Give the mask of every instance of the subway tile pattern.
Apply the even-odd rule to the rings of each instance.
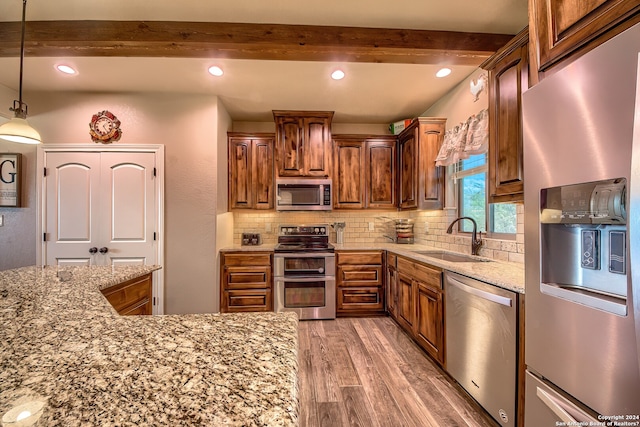
[[[415,243],[457,252],[470,254],[470,235],[446,234],[447,227],[456,217],[456,209],[446,209],[433,211],[408,211],[404,212],[361,210],[354,211],[336,210],[329,212],[267,212],[255,213],[234,212],[234,245],[240,245],[242,233],[253,232],[262,234],[263,243],[272,245],[276,243],[278,226],[286,224],[308,224],[346,222],[344,237],[344,243],[388,243],[392,241],[388,237],[388,222],[394,219],[404,218],[414,220]],[[517,233],[514,240],[507,240],[488,238],[483,234],[484,244],[480,251],[481,256],[502,261],[524,263],[524,207],[519,203],[516,207],[517,221]],[[330,228],[330,242],[336,242],[336,231]],[[373,231],[368,227],[372,223]]]

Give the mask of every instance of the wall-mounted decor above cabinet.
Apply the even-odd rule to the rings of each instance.
[[[489,138],[488,159],[489,203],[510,202],[520,202],[524,200],[523,144],[521,95],[529,86],[528,47],[528,28],[525,28],[506,45],[480,66],[488,71],[489,89]]]
[[[444,204],[444,167],[434,165],[444,138],[446,118],[418,117],[398,136],[398,154],[399,160],[398,183],[399,208],[403,210],[408,209],[441,209]]]
[[[331,123],[333,116],[333,112],[278,111],[277,111],[273,110],[276,127],[276,160],[278,177],[328,177],[332,175]]]
[[[333,140],[334,156],[334,208],[339,209],[361,209],[365,208],[378,209],[395,209],[397,206],[395,186],[396,168],[396,137],[392,135],[385,136],[353,135],[334,135]]]
[[[229,210],[246,209],[274,209],[274,134],[264,133],[236,133],[228,132],[229,192]]]

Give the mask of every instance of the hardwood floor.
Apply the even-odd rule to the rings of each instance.
[[[445,373],[388,317],[370,318],[343,318],[325,321],[303,321],[299,323],[299,357],[300,427],[335,426],[395,426],[435,427],[446,426],[495,427],[496,423]]]

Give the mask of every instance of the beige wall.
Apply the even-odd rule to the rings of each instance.
[[[488,107],[488,89],[482,90],[476,102],[470,91],[470,81],[477,82],[480,76],[487,72],[482,69],[478,69],[469,76],[421,115],[430,116],[447,117],[446,129],[450,129],[465,121],[472,115]],[[441,211],[421,212],[417,214],[420,219],[416,223],[420,225],[427,222],[437,226],[429,228],[429,232],[419,231],[419,235],[433,245],[462,249],[470,247],[470,237],[445,235],[446,226],[456,217],[456,211],[452,209],[446,209]],[[517,217],[517,232],[515,241],[508,240],[486,239],[481,254],[504,260],[524,263],[524,211],[521,205],[516,207]],[[454,195],[453,184],[447,179],[446,207],[455,208],[456,202]]]
[[[36,148],[32,146],[11,143],[0,140],[0,153],[22,153],[22,162],[21,187],[22,208],[7,208],[0,207],[0,213],[4,218],[4,226],[0,227],[0,270],[4,270],[36,264],[36,209],[37,211],[35,184]],[[6,120],[0,119],[0,124],[4,124]]]
[[[0,270],[15,268],[36,264],[36,200],[35,181],[36,147],[12,143],[0,139],[0,152],[22,153],[22,207],[18,208],[0,208],[0,213],[4,218],[4,226],[0,228]],[[0,125],[5,123],[14,115],[9,109],[18,95],[18,93],[0,85]]]
[[[231,129],[232,123],[230,116],[218,98],[219,108],[218,107],[217,130],[217,177],[216,188],[217,201],[216,208],[215,261],[215,272],[216,292],[214,296],[214,311],[218,312],[220,305],[219,281],[220,273],[220,259],[219,250],[224,247],[227,247],[233,244],[233,237],[234,219],[233,214],[228,212],[228,173],[227,150],[227,132]]]
[[[469,117],[488,107],[488,98],[486,89],[480,93],[476,102],[470,91],[470,84],[471,80],[476,81],[485,71],[481,69],[477,69],[459,84],[441,98],[420,116],[430,117],[447,117],[446,129],[451,129],[462,122],[466,122]]]
[[[197,313],[217,311],[219,294],[216,263],[218,185],[226,187],[226,178],[218,176],[218,164],[226,165],[226,156],[218,163],[220,153],[226,151],[226,132],[231,125],[223,106],[215,96],[142,94],[105,94],[41,93],[28,96],[30,116],[29,123],[40,131],[45,144],[92,144],[87,129],[93,113],[107,109],[122,121],[123,136],[116,144],[165,144],[165,259],[163,264],[165,276],[165,313]],[[35,213],[29,212],[20,215],[15,226],[0,228],[0,236],[11,230],[35,228]],[[15,264],[33,264],[35,260],[35,231],[26,238],[31,242]],[[35,197],[35,184],[31,183],[27,192],[28,199]],[[3,238],[0,258],[5,258],[7,250]]]
[[[385,135],[390,133],[388,129],[388,124],[363,124],[341,123],[332,122],[332,134],[362,134]],[[275,132],[275,122],[256,122],[234,121],[232,127],[234,132]]]

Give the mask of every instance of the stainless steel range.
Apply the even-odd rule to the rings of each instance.
[[[274,250],[274,279],[275,289],[274,308],[276,312],[285,311],[291,311],[296,312],[301,320],[316,319],[334,319],[336,315],[335,262],[334,246],[328,242],[329,230],[328,224],[316,225],[283,225],[279,226],[278,243]]]

